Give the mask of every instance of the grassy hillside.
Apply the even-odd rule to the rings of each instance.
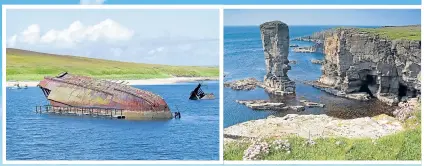
[[[13,80],[20,81],[41,80],[45,76],[54,76],[65,71],[75,74],[91,76],[99,78],[112,79],[135,79],[158,78],[165,78],[174,76],[187,77],[200,77],[219,76],[219,71],[218,67],[179,66],[133,63],[96,59],[73,56],[57,55],[41,53],[23,50],[7,48],[6,75],[8,81]]]
[[[421,40],[421,26],[419,25],[415,25],[413,26],[393,26],[389,27],[373,28],[360,28],[360,30],[371,33],[380,35],[388,38],[393,40],[398,39],[417,40]]]

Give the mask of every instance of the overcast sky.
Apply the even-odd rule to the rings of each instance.
[[[215,66],[219,64],[219,10],[148,10],[144,9],[132,10],[62,10],[9,10],[6,15],[7,47],[18,48],[37,51],[61,54],[66,54],[123,61],[178,65],[200,65]]]
[[[345,25],[368,26],[395,25],[403,25],[420,24],[421,19],[420,14],[421,14],[419,9],[406,10],[402,9],[381,10],[381,9],[366,10],[362,9],[363,10],[343,9],[344,10],[317,9],[313,10],[309,9],[287,9],[265,10],[238,10],[233,9],[229,10],[224,10],[224,26],[259,25],[264,22],[268,21],[277,20],[283,21],[289,25]]]

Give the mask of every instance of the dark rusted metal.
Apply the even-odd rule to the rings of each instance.
[[[199,83],[193,91],[191,91],[189,99],[192,100],[209,99],[214,99],[214,94],[212,93],[207,93],[203,92],[203,90],[201,88],[202,85]]]
[[[49,101],[52,106],[65,107],[80,107],[84,113],[85,108],[98,108],[123,110],[134,111],[170,111],[168,106],[164,99],[158,95],[126,85],[109,81],[83,76],[74,75],[67,73],[63,73],[56,77],[46,77],[37,85],[42,89],[43,93]]]

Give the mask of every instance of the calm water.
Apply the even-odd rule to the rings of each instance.
[[[312,87],[308,85],[302,84],[302,81],[311,80],[317,80],[322,73],[320,69],[321,65],[313,64],[309,61],[312,59],[324,59],[323,53],[294,53],[291,48],[289,55],[289,60],[295,60],[298,64],[291,64],[292,68],[288,73],[290,78],[296,81],[296,98],[283,99],[270,96],[261,88],[251,91],[234,91],[228,88],[224,88],[224,127],[250,120],[264,118],[272,114],[279,116],[283,116],[289,113],[304,114],[325,114],[341,118],[352,118],[376,115],[383,113],[389,113],[391,109],[377,101],[365,102],[350,100],[333,96]],[[224,27],[224,72],[228,73],[223,81],[229,81],[241,79],[248,77],[254,77],[259,80],[263,80],[266,71],[259,27]],[[242,105],[235,102],[235,100],[268,99],[293,104],[298,104],[298,99],[305,98],[308,100],[326,104],[326,108],[322,109],[315,108],[300,112],[254,111]],[[332,27],[318,26],[293,26],[289,28],[290,38],[293,38],[308,35]],[[314,43],[299,41],[290,41],[290,44],[296,44],[300,46],[309,46]]]
[[[162,96],[167,102],[173,112],[178,109],[181,113],[182,118],[165,121],[137,121],[102,119],[52,115],[45,114],[41,115],[35,113],[35,105],[48,104],[39,88],[30,88],[25,90],[7,89],[7,126],[7,160],[14,160],[132,160],[219,160],[219,99],[199,101],[188,100],[189,93],[198,83],[185,83],[183,84],[148,86],[134,86],[138,88],[152,91]],[[204,82],[207,86],[202,88],[206,92],[212,92],[219,98],[219,82]]]

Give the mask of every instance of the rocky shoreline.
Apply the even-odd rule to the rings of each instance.
[[[373,34],[364,32],[354,28],[338,28],[316,33],[310,36],[294,39],[299,40],[315,42],[317,46],[322,46],[325,56],[324,60],[312,60],[311,63],[322,64],[323,75],[316,81],[308,81],[304,83],[336,96],[355,100],[368,101],[375,98],[391,106],[399,106],[393,113],[394,117],[384,114],[372,117],[366,117],[351,119],[341,119],[325,115],[305,115],[289,114],[283,117],[270,116],[264,119],[253,120],[237,124],[224,129],[225,141],[243,138],[256,139],[275,137],[283,137],[295,135],[305,138],[332,137],[361,138],[370,138],[375,139],[404,130],[403,123],[406,119],[414,118],[416,110],[419,105],[421,84],[418,78],[420,74],[420,51],[421,41],[392,40]],[[287,59],[289,46],[287,25],[280,22],[269,22],[261,25],[261,33],[263,42],[266,68],[267,72],[262,82],[254,78],[250,78],[226,83],[224,85],[235,90],[252,90],[258,87],[263,88],[269,93],[281,95],[295,95],[295,83],[288,78],[287,73],[291,68]],[[325,105],[304,100],[298,101],[303,105],[295,106],[290,106],[285,103],[267,100],[237,100],[236,102],[255,110],[289,110],[302,111],[310,107],[325,107]],[[278,31],[273,28],[277,27]]]
[[[383,136],[393,134],[403,130],[402,123],[395,118],[384,114],[374,117],[368,117],[352,119],[340,119],[324,115],[306,115],[288,114],[287,116],[281,117],[270,116],[265,119],[252,120],[231,126],[224,129],[224,135],[226,135],[226,139],[239,138],[249,138],[260,139],[276,137],[281,137],[296,136],[315,139],[316,138],[335,137],[358,138],[369,138],[376,139]]]

